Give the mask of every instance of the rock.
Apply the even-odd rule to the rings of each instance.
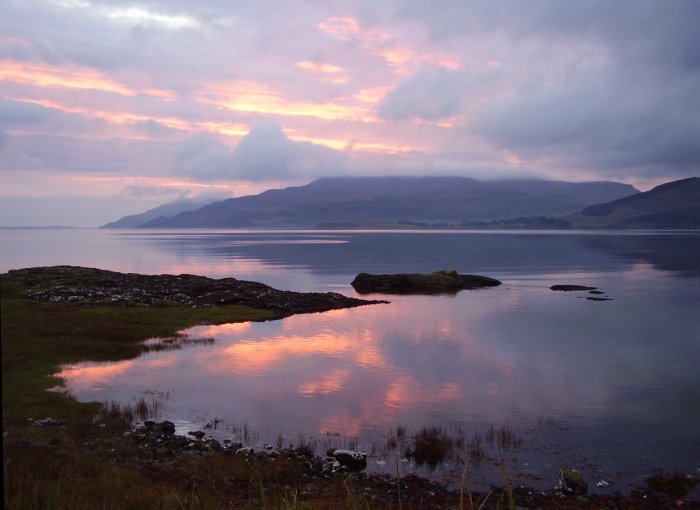
[[[363,471],[367,466],[367,454],[363,452],[357,452],[349,450],[329,450],[328,455],[333,458],[343,467],[350,471]]]
[[[464,289],[474,289],[501,285],[499,280],[483,276],[473,275],[462,275],[452,270],[444,270],[426,274],[392,274],[376,275],[365,273],[358,274],[351,284],[358,293],[417,294],[446,293],[454,293]]]
[[[550,287],[551,290],[558,291],[595,291],[598,287],[583,286],[581,285],[563,284],[561,285],[554,285]]]
[[[142,304],[177,303],[188,306],[220,306],[237,304],[272,311],[276,317],[283,317],[298,313],[311,313],[385,302],[362,300],[331,292],[320,293],[312,292],[304,293],[278,290],[261,283],[228,278],[216,279],[193,275],[141,275],[74,266],[53,266],[10,270],[5,276],[26,286],[28,295],[34,302],[75,303],[82,304],[111,303]]]
[[[175,434],[175,427],[174,423],[167,420],[157,423],[150,421],[144,422],[144,427],[146,428],[146,432],[153,435],[171,436]]]
[[[563,469],[559,471],[559,487],[564,493],[581,496],[586,496],[588,491],[588,485],[578,471],[570,469]]]
[[[243,447],[236,450],[236,454],[239,455],[250,455],[254,454],[254,449],[251,447]]]
[[[34,427],[35,426],[59,426],[62,424],[61,423],[49,417],[46,418],[37,420],[33,422]]]
[[[188,434],[194,437],[199,440],[200,439],[201,439],[206,435],[205,432],[201,431],[189,431]]]

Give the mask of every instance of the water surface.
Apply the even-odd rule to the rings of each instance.
[[[357,272],[422,272],[448,268],[502,279],[502,287],[433,296],[371,296],[390,300],[390,304],[297,316],[278,321],[198,327],[187,332],[194,337],[214,337],[215,343],[144,354],[138,358],[114,363],[82,363],[61,372],[71,393],[81,400],[113,400],[131,404],[139,398],[167,395],[161,417],[175,421],[182,432],[216,422],[218,435],[260,444],[267,442],[298,443],[299,437],[316,438],[320,447],[353,445],[372,453],[371,469],[396,470],[386,440],[399,424],[414,433],[423,426],[439,426],[468,441],[475,433],[507,425],[524,439],[522,449],[490,452],[543,477],[541,485],[551,485],[558,467],[574,467],[593,477],[631,484],[658,467],[694,472],[700,468],[700,371],[700,237],[699,233],[607,232],[351,232],[303,231],[18,231],[4,237],[2,268],[64,263],[146,273],[190,273],[261,281],[279,288],[304,291],[334,291],[356,296],[349,283]],[[590,294],[554,292],[549,287],[562,282],[598,286],[610,300],[592,302]],[[423,471],[406,461],[401,469]],[[451,460],[442,471],[459,468]]]

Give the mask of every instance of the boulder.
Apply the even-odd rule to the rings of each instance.
[[[409,273],[399,274],[389,274],[377,275],[365,273],[358,274],[351,284],[356,291],[361,294],[375,293],[396,294],[421,294],[444,293],[455,293],[464,289],[473,289],[497,286],[502,283],[498,280],[484,276],[460,274],[453,270],[444,270],[426,274],[413,274]]]
[[[588,486],[586,482],[578,471],[571,469],[561,469],[559,472],[559,487],[562,492],[573,495],[586,496],[588,492]]]
[[[349,471],[363,471],[367,466],[367,453],[348,450],[333,449],[327,452],[328,456],[334,458],[341,466]]]
[[[166,420],[158,423],[151,421],[145,421],[144,424],[145,430],[148,434],[156,436],[171,436],[175,434],[175,426],[173,422]]]

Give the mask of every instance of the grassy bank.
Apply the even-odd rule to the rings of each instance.
[[[80,404],[60,394],[45,391],[61,382],[48,376],[57,371],[60,364],[88,361],[103,361],[127,359],[137,356],[145,349],[140,343],[149,338],[173,336],[179,330],[199,324],[212,324],[273,318],[273,312],[242,306],[230,306],[197,308],[174,304],[167,304],[152,306],[120,304],[79,305],[42,303],[33,303],[26,297],[23,286],[3,276],[0,280],[2,320],[1,326],[2,344],[3,419],[49,416],[61,421],[70,421],[76,417],[83,418],[97,411],[97,406]]]

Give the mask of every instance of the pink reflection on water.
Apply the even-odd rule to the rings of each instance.
[[[212,326],[199,326],[196,330],[198,336],[207,337],[213,336],[234,335],[249,332],[252,328],[252,322],[238,322]]]
[[[63,379],[67,383],[67,387],[70,393],[78,396],[83,392],[120,384],[123,378],[132,376],[134,373],[165,370],[174,366],[177,362],[176,356],[168,354],[162,354],[156,357],[150,356],[110,363],[96,363],[90,362],[63,366],[55,376]]]
[[[223,260],[221,259],[215,259],[209,260],[194,256],[188,256],[184,260],[175,262],[168,260],[164,260],[158,271],[167,274],[190,274],[203,275],[215,278],[222,278],[231,277],[242,279],[240,275],[263,275],[279,273],[283,273],[285,268],[273,265],[257,259],[236,257]]]
[[[88,389],[107,385],[114,382],[116,378],[131,369],[138,362],[135,360],[128,360],[124,361],[116,362],[107,365],[103,364],[84,363],[77,365],[69,365],[63,366],[55,376],[69,382],[69,388],[71,393],[78,394]]]
[[[399,376],[391,382],[385,393],[384,400],[384,405],[389,408],[394,408],[403,409],[421,406],[429,403],[454,401],[462,397],[463,393],[459,385],[453,381],[449,381],[442,384],[428,386],[422,383],[414,377],[403,376]]]
[[[207,369],[213,372],[244,374],[259,374],[272,370],[281,363],[289,363],[296,359],[306,357],[345,357],[349,353],[354,352],[358,347],[353,338],[347,335],[319,334],[313,337],[295,336],[277,337],[260,341],[245,341],[231,345],[218,352],[215,359],[207,359]]]
[[[325,375],[320,379],[301,384],[298,390],[299,394],[310,397],[316,394],[328,394],[342,390],[345,382],[348,378],[350,374],[350,371],[346,369],[337,369]]]
[[[456,297],[440,296],[418,297],[393,296],[391,304],[296,316],[279,321],[202,326],[187,331],[191,337],[214,337],[215,344],[188,346],[177,351],[153,352],[134,360],[109,364],[86,364],[62,371],[70,390],[80,398],[109,400],[116,395],[137,394],[145,388],[171,392],[171,403],[186,415],[171,417],[183,419],[202,414],[248,423],[251,427],[281,427],[290,433],[327,432],[352,436],[375,427],[392,427],[399,423],[420,426],[447,420],[486,420],[495,424],[505,419],[567,411],[584,402],[592,407],[601,406],[610,394],[594,363],[573,366],[561,362],[561,356],[542,351],[533,344],[537,337],[524,338],[509,322],[517,311],[527,321],[531,314],[528,299],[511,299],[506,291],[498,293],[468,293]],[[562,320],[570,318],[569,308],[581,304],[581,300],[567,300],[545,289],[544,297],[552,309],[561,306]],[[544,330],[561,328],[558,324],[536,324]]]

